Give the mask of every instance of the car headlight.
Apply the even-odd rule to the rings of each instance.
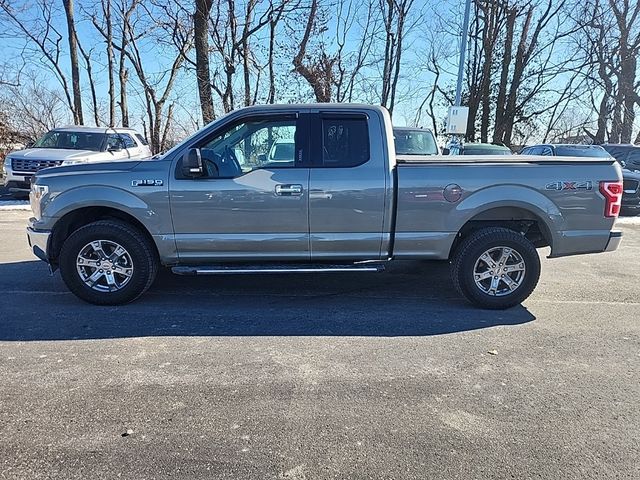
[[[34,200],[39,202],[45,194],[46,195],[49,191],[49,187],[46,185],[39,185],[35,183],[34,182],[31,186],[31,191]]]
[[[33,212],[36,219],[40,219],[42,211],[41,204],[43,197],[49,193],[49,187],[45,185],[39,185],[35,183],[31,183],[31,187],[30,202],[31,208]]]
[[[10,167],[11,163],[11,159],[12,160],[10,156],[6,156],[4,162],[5,167]]]

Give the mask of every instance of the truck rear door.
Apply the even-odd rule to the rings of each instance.
[[[387,160],[385,156],[383,125],[379,119],[366,112],[338,111],[321,111],[312,116],[311,139],[311,164],[309,180],[309,220],[311,255],[312,260],[333,259],[358,260],[379,259],[387,253],[381,253],[384,238],[385,209],[388,199],[386,193],[391,187]]]

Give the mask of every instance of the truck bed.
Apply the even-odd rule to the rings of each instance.
[[[565,157],[543,156],[519,155],[461,155],[457,156],[449,155],[397,155],[396,162],[403,165],[446,164],[549,164],[554,165],[566,163],[575,164],[602,165],[610,165],[616,161],[611,158],[587,157]]]

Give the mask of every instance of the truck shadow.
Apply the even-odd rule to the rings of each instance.
[[[498,326],[516,326],[536,319],[526,308],[520,306],[504,311],[486,311],[469,306],[457,296],[448,278],[448,265],[438,262],[401,262],[382,274],[349,273],[345,274],[220,276],[212,277],[178,277],[163,271],[149,292],[133,304],[115,307],[98,307],[84,303],[68,292],[58,274],[51,278],[42,262],[0,263],[0,290],[3,294],[0,300],[0,341],[73,340],[165,336],[426,336],[450,334]]]

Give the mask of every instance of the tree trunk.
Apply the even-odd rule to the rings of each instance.
[[[504,140],[505,124],[505,117],[506,99],[509,76],[509,71],[512,58],[512,51],[517,9],[511,8],[507,14],[506,33],[504,47],[504,54],[502,62],[500,81],[496,103],[493,142],[496,143],[502,143]]]
[[[83,121],[82,102],[80,86],[80,76],[78,62],[78,56],[77,39],[74,18],[74,11],[73,0],[63,0],[66,17],[69,43],[69,52],[71,64],[72,83],[74,106],[73,111],[74,123],[78,125],[83,125]]]
[[[210,75],[208,34],[209,32],[209,16],[212,6],[213,0],[196,0],[196,10],[194,16],[194,38],[196,57],[196,68],[197,82],[203,121],[204,124],[208,124],[215,119],[215,113],[213,105],[213,98]]]
[[[310,65],[305,64],[306,49],[317,17],[318,4],[318,0],[312,0],[304,35],[296,55],[293,60],[294,70],[302,76],[309,84],[312,88],[317,101],[326,103],[331,101],[332,72],[329,70],[333,67],[331,60],[325,56],[322,56],[318,63]]]
[[[106,45],[108,68],[108,80],[109,110],[109,126],[115,126],[115,103],[114,66],[113,37],[113,27],[111,15],[111,0],[103,0],[102,4],[104,17],[105,17],[107,38],[106,39]]]
[[[267,99],[267,103],[271,104],[275,103],[275,81],[274,60],[275,38],[276,28],[277,24],[277,20],[271,20],[269,28],[269,40],[268,63],[269,83],[269,87]]]

